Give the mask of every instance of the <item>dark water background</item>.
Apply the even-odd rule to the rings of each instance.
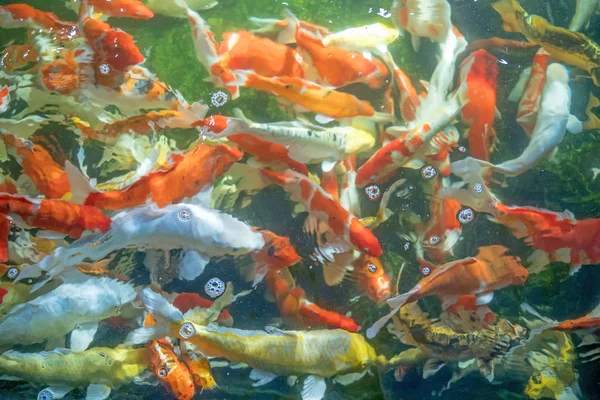
[[[600,178],[593,180],[592,167],[600,168],[600,132],[589,131],[576,135],[567,134],[555,160],[546,162],[519,177],[510,179],[509,186],[496,190],[507,204],[540,207],[558,211],[569,209],[579,218],[600,217]],[[210,102],[210,95],[217,89],[203,80],[208,75],[195,59],[190,31],[186,20],[156,16],[150,20],[111,19],[110,23],[132,34],[147,60],[145,66],[156,74],[159,79],[181,92],[188,101]],[[268,0],[221,0],[218,6],[202,13],[218,39],[223,32],[250,28],[248,16],[278,18],[286,6],[300,18],[327,27],[332,31],[378,22],[392,25],[385,16],[391,4],[391,0],[291,0],[287,2]],[[542,273],[531,277],[524,288],[508,288],[497,292],[491,308],[498,314],[512,321],[519,320],[519,303],[527,302],[554,319],[561,320],[578,317],[590,311],[600,300],[600,268],[584,268],[573,277],[569,277],[567,265],[554,264]],[[492,385],[477,374],[469,376],[439,397],[433,394],[443,388],[452,374],[447,368],[425,381],[413,370],[402,383],[395,382],[392,374],[368,376],[347,388],[329,384],[326,399],[448,399],[515,400],[528,398],[522,393],[527,381],[518,380]],[[503,118],[495,124],[500,144],[491,161],[511,159],[520,154],[527,143],[527,137],[515,122],[516,105],[505,100],[522,70],[530,65],[533,52],[504,53],[499,57],[498,106]],[[291,238],[301,251],[310,251],[310,243],[302,233],[302,216],[291,218],[292,206],[279,188],[270,187],[255,196],[250,207],[236,210],[232,214],[250,223]],[[324,307],[344,313],[350,310],[363,327],[371,324],[383,311],[374,312],[372,303],[365,297],[351,304],[348,300],[360,294],[355,286],[347,283],[331,288],[323,284],[321,268],[307,261],[292,268],[293,275],[313,300]],[[202,393],[196,398],[217,399],[263,399],[298,398],[297,386],[289,389],[283,377],[262,388],[252,388],[247,370],[213,369],[221,389]],[[453,22],[469,41],[495,36],[520,38],[502,31],[500,19],[487,0],[450,0]],[[503,227],[490,222],[482,215],[463,229],[463,238],[455,250],[456,259],[473,255],[479,246],[502,243],[525,261],[531,250]],[[263,299],[265,285],[261,285],[251,294],[230,307],[238,329],[260,329],[280,316],[277,308]],[[428,80],[436,64],[437,45],[426,43],[418,54],[413,53],[408,34],[390,47],[398,65],[413,77]],[[232,107],[240,107],[251,119],[267,122],[286,118],[277,108],[272,96],[245,88],[239,99],[211,112],[231,115]],[[391,276],[395,276],[403,260],[415,265],[412,249],[405,251],[397,218],[393,218],[375,231],[384,249],[383,261]],[[249,286],[240,280],[231,259],[212,261],[202,276],[192,282],[176,281],[164,288],[168,291],[202,291],[206,281],[212,277],[234,282],[237,290]],[[428,217],[428,203],[421,190],[419,171],[401,170],[397,176],[407,178],[412,189],[407,199],[393,199],[389,207],[395,211],[412,211],[424,219]],[[529,13],[553,18],[555,25],[567,26],[575,8],[574,0],[529,0],[521,2]],[[69,158],[74,159],[77,148],[74,134],[62,125],[50,124],[35,135],[44,135]],[[579,365],[580,385],[586,399],[600,399],[600,367],[596,364]],[[112,392],[111,399],[168,399],[168,394],[163,389],[131,385]],[[582,120],[590,90],[600,94],[587,78],[572,81],[573,99],[572,112]],[[13,382],[0,381],[0,399],[33,399],[40,389]],[[29,0],[28,4],[71,21],[76,17],[60,0]],[[390,356],[405,348],[385,331],[372,342],[378,351]],[[25,41],[25,30],[1,30],[0,47],[13,40],[20,43]],[[415,267],[406,270],[399,288],[402,292],[413,286],[420,277]],[[117,345],[124,337],[100,331],[93,345]],[[186,148],[193,138],[188,131],[176,131],[167,134],[177,140],[180,148]],[[135,284],[149,284],[148,274],[140,263],[133,276]],[[595,17],[587,35],[600,42],[600,17]],[[364,215],[373,215],[378,207],[363,197]],[[6,172],[19,173],[18,165],[7,161],[0,166]],[[434,300],[421,302],[424,310],[433,311],[439,307]],[[84,398],[86,392],[74,391],[67,398]],[[464,157],[460,152],[454,152],[452,159]],[[12,2],[0,0],[2,5]]]

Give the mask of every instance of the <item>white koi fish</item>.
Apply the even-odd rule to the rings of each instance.
[[[569,30],[573,31],[578,32],[589,27],[590,21],[594,14],[600,10],[600,0],[576,0],[576,6],[575,13],[573,17],[569,26]]]
[[[0,346],[6,345],[43,343],[47,341],[62,341],[67,334],[71,332],[70,341],[73,351],[82,351],[86,349],[93,339],[98,327],[98,322],[107,318],[118,316],[122,306],[134,300],[137,295],[133,285],[104,277],[105,278],[89,278],[82,282],[72,283],[66,283],[53,290],[26,303],[14,307],[0,324]]]
[[[186,10],[179,5],[175,0],[143,0],[147,7],[155,13],[171,17],[182,18],[186,18]],[[192,10],[198,11],[201,10],[208,10],[218,5],[218,1],[214,0],[187,0],[186,2],[188,7]]]
[[[399,34],[397,30],[380,23],[377,23],[368,25],[346,29],[342,31],[336,32],[328,35],[323,38],[323,44],[328,47],[339,47],[350,51],[365,52],[375,51],[381,54],[387,53],[387,46],[391,44],[398,38]]]
[[[54,253],[46,257],[39,263],[25,268],[17,279],[40,276],[42,272],[46,272],[48,276],[46,281],[36,285],[34,290],[41,286],[48,280],[61,274],[88,259],[95,261],[103,259],[111,252],[124,248],[139,248],[161,250],[182,249],[186,251],[179,265],[179,279],[193,280],[201,274],[212,256],[237,255],[261,249],[265,245],[262,235],[243,222],[227,214],[198,205],[190,204],[177,204],[159,208],[154,204],[149,205],[123,212],[113,217],[111,229],[104,234],[89,236],[73,242],[70,246],[57,248]]]

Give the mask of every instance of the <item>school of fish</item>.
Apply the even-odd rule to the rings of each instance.
[[[567,135],[600,128],[600,119],[592,112],[600,103],[592,94],[586,108],[575,110],[576,89],[600,87],[600,45],[585,33],[600,21],[598,0],[577,0],[572,19],[561,25],[526,10],[533,1],[501,0],[485,5],[509,34],[483,38],[464,35],[454,23],[455,0],[391,0],[376,23],[334,31],[317,14],[310,21],[297,18],[293,1],[281,15],[252,16],[243,27],[216,35],[207,21],[225,10],[212,0],[57,0],[70,20],[21,2],[0,5],[0,30],[22,32],[23,41],[1,42],[0,70],[0,381],[24,381],[36,388],[38,400],[69,398],[107,399],[120,388],[147,394],[151,384],[166,398],[190,400],[209,390],[226,395],[239,383],[214,369],[247,370],[248,390],[267,390],[282,376],[295,397],[305,400],[327,399],[331,391],[374,375],[391,374],[399,383],[411,376],[426,380],[447,367],[453,374],[440,395],[473,371],[493,384],[517,380],[528,398],[587,399],[580,389],[575,362],[596,363],[600,360],[600,305],[590,304],[586,313],[558,322],[525,301],[508,315],[499,313],[494,294],[535,285],[530,278],[562,262],[570,266],[570,279],[578,279],[578,270],[600,264],[600,218],[581,218],[565,209],[536,208],[497,194],[515,178],[554,158]],[[186,98],[157,75],[135,36],[116,26],[141,25],[154,18],[186,28],[187,35],[178,39],[196,56],[186,66],[204,73],[212,99]],[[284,120],[261,119],[243,109],[246,92],[268,96]],[[475,233],[470,229],[486,217],[511,241],[488,234],[484,246],[465,245]],[[424,59],[426,50],[435,53],[425,73],[401,62],[397,47]],[[497,148],[519,134],[524,144],[513,159],[499,159]],[[273,308],[281,316],[259,326],[243,315],[245,306],[258,315]],[[411,211],[407,199],[415,189],[424,195],[426,212]],[[506,67],[505,54],[514,52],[522,62],[519,68]],[[506,117],[515,119],[519,132],[506,133]],[[509,94],[501,89],[505,80],[514,83]]]

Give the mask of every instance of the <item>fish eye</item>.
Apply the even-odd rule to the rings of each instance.
[[[11,267],[7,272],[6,274],[9,279],[14,279],[18,276],[19,272],[19,270],[15,267]]]
[[[40,391],[37,397],[37,400],[52,400],[53,398],[53,394],[47,389],[43,389],[45,390]]]
[[[196,331],[195,328],[192,323],[188,322],[185,322],[181,327],[179,331],[180,336],[181,336],[186,339],[190,338],[194,335]]]
[[[159,369],[158,374],[161,377],[166,377],[168,375],[168,371],[165,367]]]
[[[102,357],[105,357],[107,355],[103,352],[101,352],[98,354]]]
[[[429,242],[431,245],[435,245],[439,243],[440,241],[440,240],[439,236],[432,236],[429,241]]]
[[[271,247],[270,245],[267,251],[267,253],[269,257],[273,257],[275,253],[275,247],[271,245]]]
[[[374,264],[372,263],[368,265],[368,271],[372,273],[375,273],[377,270],[377,266]]]

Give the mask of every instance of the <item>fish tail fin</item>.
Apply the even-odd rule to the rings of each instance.
[[[524,10],[519,3],[515,0],[501,0],[492,4],[492,6],[500,15],[503,21],[503,29],[508,32],[520,32],[520,26],[519,19],[526,15]]]
[[[296,43],[296,35],[299,28],[300,23],[296,16],[287,8],[284,12],[284,17],[287,24],[280,32],[277,37],[277,42],[284,44]]]
[[[169,330],[167,327],[157,326],[151,327],[142,327],[134,330],[128,334],[125,340],[124,345],[126,347],[143,344],[153,340],[161,339],[169,334]]]
[[[250,16],[248,19],[250,23],[257,27],[249,30],[252,33],[259,33],[263,34],[270,33],[278,31],[282,28],[281,24],[281,20],[274,18],[261,18]]]
[[[367,329],[366,334],[367,338],[371,339],[374,338],[381,329],[400,309],[404,305],[408,302],[411,296],[418,292],[414,289],[410,291],[387,300],[388,305],[392,308],[392,311],[381,318],[374,323],[371,327]]]
[[[87,176],[86,176],[69,161],[66,161],[65,166],[65,170],[67,173],[72,195],[70,200],[78,204],[84,204],[88,203],[90,194],[98,192],[92,185]]]
[[[466,184],[465,188],[453,186],[440,188],[437,194],[443,198],[452,198],[462,204],[470,207],[479,212],[493,213],[495,209],[494,205],[496,201],[495,197],[492,192],[488,189],[483,177],[487,175],[487,172],[489,163],[469,157],[465,159],[453,162],[450,166],[452,173],[463,179],[463,185]]]
[[[157,321],[163,320],[172,321],[178,321],[183,319],[183,313],[160,294],[155,292],[150,288],[145,288],[140,294],[141,299],[149,312],[155,317]]]

